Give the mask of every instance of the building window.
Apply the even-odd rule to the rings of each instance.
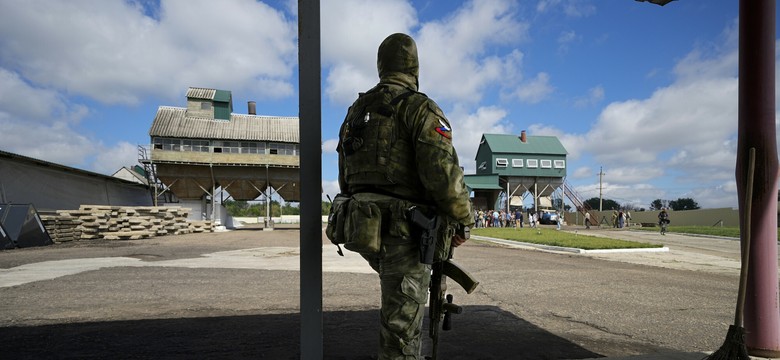
[[[240,143],[236,141],[214,141],[214,153],[240,153]]]
[[[526,162],[526,166],[529,168],[537,168],[538,166],[538,160],[536,159],[527,159]]]
[[[269,143],[269,154],[287,155],[291,155],[298,156],[299,154],[299,148],[297,144],[279,143]]]
[[[504,168],[507,167],[508,164],[508,160],[504,158],[497,158],[496,161],[496,167],[500,167]]]
[[[258,145],[260,145],[256,142],[241,142],[240,147],[240,151],[241,153],[250,154],[257,154],[259,150]]]
[[[152,141],[154,141],[154,148],[156,149],[172,151],[181,151],[181,139],[161,138],[156,138]]]
[[[523,167],[523,160],[521,159],[512,159],[512,167]]]
[[[182,141],[182,151],[203,152],[209,152],[209,140],[196,140],[186,139]]]
[[[540,161],[541,167],[547,169],[552,168],[552,160],[546,159],[548,160],[542,160]]]
[[[241,153],[256,154],[266,154],[266,142],[240,142],[241,149],[240,150]]]
[[[554,160],[554,168],[558,169],[562,169],[565,168],[565,160]]]
[[[212,105],[211,102],[201,102],[201,110],[210,110],[212,109]]]

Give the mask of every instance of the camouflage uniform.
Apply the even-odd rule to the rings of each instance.
[[[342,192],[367,201],[381,203],[382,214],[381,251],[377,254],[362,254],[380,277],[382,291],[380,344],[379,359],[418,359],[421,351],[421,330],[431,273],[431,266],[419,262],[419,240],[410,235],[408,220],[404,218],[405,213],[391,210],[416,205],[434,209],[445,221],[446,226],[440,227],[440,247],[448,249],[455,224],[474,226],[474,216],[452,141],[450,124],[436,103],[418,91],[418,62],[416,44],[412,38],[404,34],[392,34],[379,47],[377,64],[380,78],[379,84],[367,93],[385,90],[393,99],[394,121],[388,135],[355,140],[348,124],[351,119],[370,119],[359,99],[350,108],[340,131],[339,152],[339,184]],[[384,147],[388,150],[386,154],[371,153],[361,161],[357,160],[368,152]],[[364,151],[363,155],[354,155],[356,151]]]

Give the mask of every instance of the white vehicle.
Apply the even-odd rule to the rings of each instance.
[[[556,210],[552,209],[542,209],[544,210],[540,210],[540,214],[539,221],[542,224],[557,224],[558,222],[558,215]]]

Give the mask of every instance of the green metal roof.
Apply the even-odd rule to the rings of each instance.
[[[492,153],[500,153],[509,154],[513,153],[524,154],[537,154],[560,155],[564,155],[568,154],[566,150],[556,136],[526,136],[526,142],[522,142],[519,136],[510,134],[483,134],[483,140],[489,147]]]
[[[213,100],[219,102],[224,102],[228,103],[232,102],[231,99],[231,91],[221,90],[216,90],[214,96]]]
[[[471,190],[504,190],[499,184],[499,174],[493,174],[491,175],[464,175],[464,181],[467,187]]]

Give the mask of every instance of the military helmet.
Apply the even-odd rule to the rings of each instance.
[[[394,72],[406,73],[412,75],[416,78],[419,76],[419,64],[416,43],[408,34],[396,33],[387,37],[381,44],[378,49],[377,66],[380,78],[387,74]]]

